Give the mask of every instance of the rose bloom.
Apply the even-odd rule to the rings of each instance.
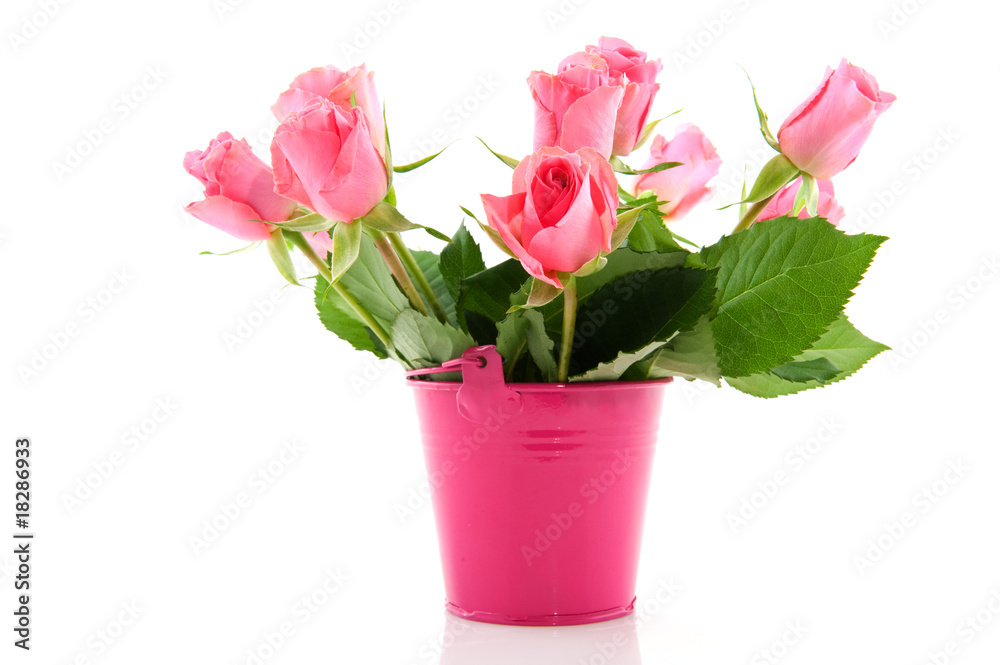
[[[345,109],[328,100],[316,97],[311,100],[301,109],[291,113],[277,129],[271,147],[272,164],[274,171],[274,191],[289,198],[331,220],[349,223],[367,214],[384,198],[388,190],[388,175],[386,166],[372,139],[366,115],[359,107]]]
[[[521,161],[513,175],[513,194],[502,197],[484,194],[482,198],[489,226],[496,230],[505,245],[520,261],[529,274],[554,286],[562,288],[557,273],[573,273],[603,253],[610,252],[611,235],[617,224],[616,212],[618,204],[617,181],[609,163],[593,148],[583,148],[571,153],[557,147],[544,147]]]
[[[848,166],[855,160],[873,128],[875,121],[896,99],[895,95],[880,90],[874,78],[863,69],[851,64],[843,58],[836,70],[828,68],[823,82],[812,94],[789,115],[780,128],[777,137],[782,152],[796,167],[820,180],[829,180]]]
[[[206,199],[186,205],[186,211],[201,220],[240,239],[251,241],[266,240],[274,227],[263,222],[285,222],[297,208],[295,202],[275,193],[271,168],[253,153],[248,143],[243,139],[237,141],[227,132],[221,132],[204,151],[190,151],[184,157],[184,168],[204,185]]]
[[[679,220],[687,214],[692,208],[710,195],[711,190],[706,184],[718,173],[721,163],[714,146],[696,125],[685,124],[677,127],[673,139],[668,141],[661,135],[655,136],[645,168],[651,168],[663,162],[681,162],[680,166],[641,176],[636,184],[636,192],[653,191],[659,200],[668,202],[660,206],[666,222]]]
[[[556,146],[570,152],[586,147],[594,149],[605,159],[611,156],[615,141],[616,117],[626,90],[617,78],[611,77],[607,61],[601,55],[581,52],[569,56],[560,64],[559,73],[554,75],[539,71],[532,72],[528,79],[535,105],[534,150],[549,146]]]
[[[616,155],[628,156],[634,148],[647,121],[650,109],[659,87],[655,79],[662,69],[661,60],[648,60],[645,52],[637,50],[624,40],[606,37],[600,37],[597,46],[587,46],[586,52],[599,55],[608,63],[609,76],[623,84],[625,92],[620,106],[617,112],[612,153]]]
[[[352,108],[352,96],[355,105],[364,112],[371,130],[373,144],[381,155],[385,157],[385,125],[374,82],[374,74],[363,64],[358,67],[353,67],[345,72],[331,65],[311,69],[297,76],[286,91],[282,93],[272,107],[272,111],[279,121],[284,121],[291,113],[299,111],[316,98],[326,99],[345,110]]]
[[[800,177],[786,186],[775,195],[757,218],[756,222],[758,222],[777,217],[790,215],[794,205],[795,198],[802,183],[802,178]],[[819,191],[817,214],[836,226],[845,215],[844,209],[834,198],[834,190],[832,181],[821,180],[817,182]],[[797,216],[802,219],[810,217],[808,212],[804,207]]]

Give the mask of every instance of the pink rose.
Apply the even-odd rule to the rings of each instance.
[[[374,76],[363,63],[360,67],[352,67],[346,73],[331,65],[311,69],[297,76],[286,91],[282,93],[272,107],[272,111],[279,121],[284,121],[290,113],[299,111],[309,102],[318,97],[330,101],[345,110],[352,108],[352,95],[354,99],[354,104],[364,112],[371,130],[373,143],[380,154],[385,156],[385,125],[374,82]]]
[[[328,231],[321,231],[313,233],[303,233],[303,235],[316,253],[320,256],[325,258],[332,250],[333,244],[332,239]]]
[[[612,154],[623,156],[630,155],[646,123],[653,100],[659,88],[656,78],[663,66],[659,60],[647,60],[647,53],[637,50],[623,40],[601,36],[597,46],[588,46],[585,50],[589,53],[599,55],[608,63],[610,77],[618,80],[625,89],[623,99],[617,113]]]
[[[836,71],[828,68],[823,82],[810,97],[794,110],[781,126],[777,138],[782,152],[796,167],[820,180],[829,180],[852,163],[871,132],[876,118],[886,110],[896,98],[893,94],[880,91],[876,80],[864,70],[842,59]]]
[[[800,177],[786,186],[775,195],[757,218],[758,222],[777,217],[789,215],[793,208],[795,199],[803,179]],[[845,215],[844,209],[834,198],[834,189],[831,181],[821,180],[817,182],[819,190],[818,205],[818,216],[826,219],[832,224],[836,226]],[[797,217],[804,219],[810,216],[804,207]]]
[[[660,200],[668,202],[660,207],[667,221],[675,221],[683,217],[696,205],[708,197],[711,191],[706,183],[718,174],[721,163],[715,148],[698,127],[692,124],[686,124],[676,127],[674,138],[668,142],[662,135],[655,135],[645,169],[666,162],[680,162],[681,166],[642,175],[636,183],[636,192],[653,191]]]
[[[603,253],[610,252],[611,235],[617,224],[616,212],[618,204],[617,181],[609,163],[595,149],[583,148],[571,153],[557,147],[544,147],[520,162],[513,175],[513,194],[501,197],[484,194],[482,198],[489,225],[496,230],[505,244],[520,261],[528,273],[556,287],[562,287],[556,273],[573,273]]]
[[[255,155],[245,140],[236,140],[227,132],[221,132],[204,151],[190,151],[184,157],[184,168],[204,185],[206,199],[187,205],[186,210],[200,220],[243,240],[254,241],[266,240],[274,227],[261,222],[283,222],[292,215],[296,207],[296,203],[275,193],[272,172],[268,165]]]
[[[625,92],[619,80],[611,77],[607,61],[599,55],[580,52],[567,57],[560,65],[558,74],[553,75],[538,71],[532,72],[528,79],[536,109],[535,116],[534,147],[535,151],[545,146],[556,146],[571,152],[587,147],[592,148],[605,158],[610,157],[614,146],[617,113]]]
[[[359,107],[346,109],[328,100],[316,97],[306,103],[302,109],[292,112],[277,129],[271,145],[272,165],[274,169],[274,191],[289,198],[331,220],[349,223],[369,213],[385,196],[388,190],[388,176],[386,166],[372,139],[366,115]]]

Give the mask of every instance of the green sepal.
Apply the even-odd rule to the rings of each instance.
[[[280,274],[290,283],[294,285],[300,285],[297,280],[295,271],[288,248],[281,229],[276,227],[266,241],[268,252],[275,266]]]

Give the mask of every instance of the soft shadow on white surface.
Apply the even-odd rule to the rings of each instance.
[[[618,665],[641,665],[635,615],[589,625],[554,627],[530,627],[498,625],[469,621],[447,614],[442,634],[440,665],[555,665],[583,663],[614,663]]]

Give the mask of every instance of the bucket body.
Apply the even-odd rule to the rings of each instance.
[[[492,407],[480,403],[475,421],[459,411],[457,398],[461,383],[410,380],[416,399],[440,545],[448,610],[459,617],[493,623],[529,625],[567,625],[589,623],[620,617],[632,611],[646,501],[665,381],[570,384],[512,384],[508,387],[521,395],[515,409],[510,402]]]

